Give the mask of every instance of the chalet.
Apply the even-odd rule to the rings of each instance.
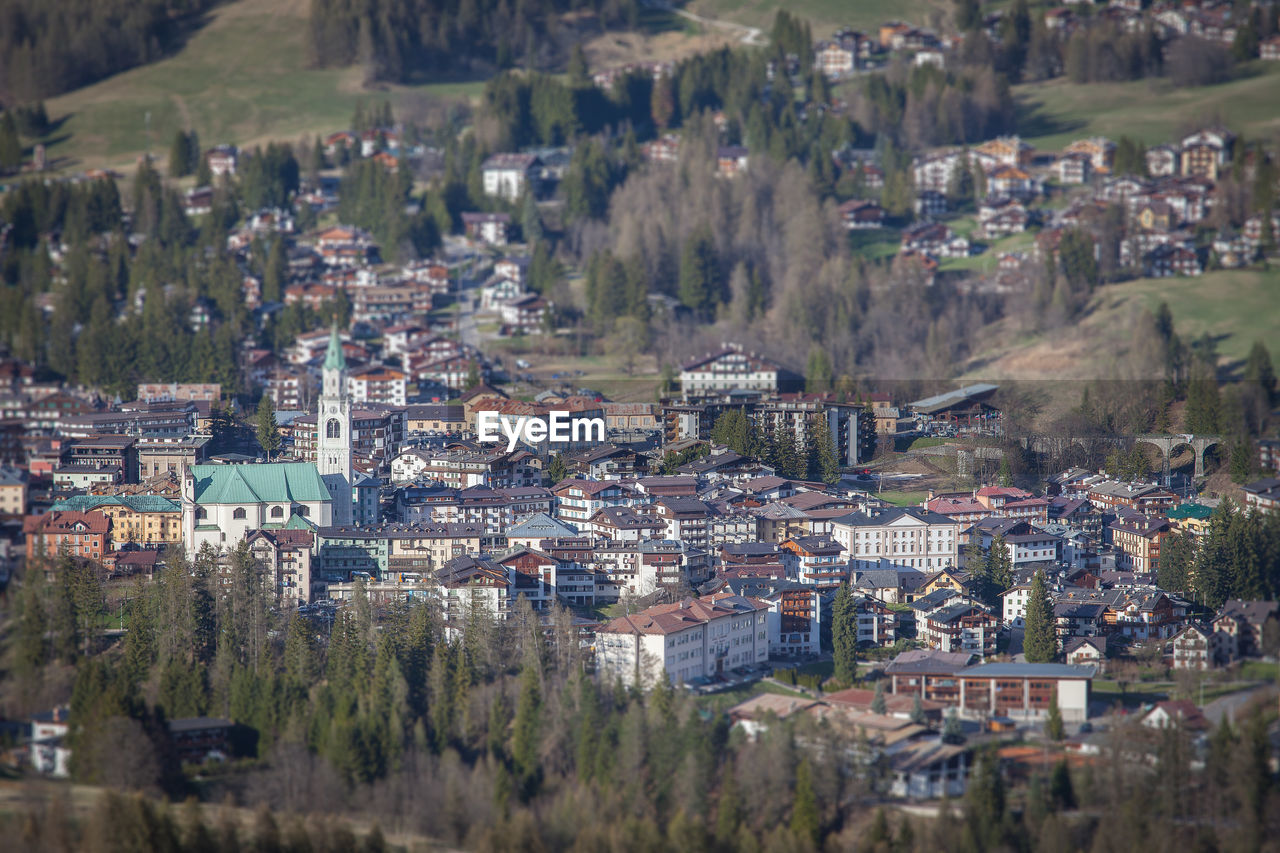
[[[819,42],[814,46],[815,68],[823,73],[828,78],[834,80],[851,74],[857,68],[858,47],[856,38],[836,39],[829,41]]]
[[[235,146],[223,144],[210,149],[204,155],[211,175],[215,178],[226,176],[234,177],[237,169],[238,150]]]
[[[1280,210],[1272,212],[1269,217],[1257,212],[1246,219],[1242,232],[1246,240],[1253,246],[1274,245],[1280,242]]]
[[[1198,707],[1191,700],[1167,700],[1159,703],[1139,719],[1144,727],[1156,729],[1181,728],[1191,732],[1204,732],[1210,728],[1210,724]]]
[[[848,561],[844,556],[845,547],[827,536],[807,536],[789,539],[782,543],[783,559],[789,575],[799,582],[807,585],[834,589],[849,578]]]
[[[995,138],[975,147],[974,152],[991,157],[1000,165],[1012,167],[1019,169],[1030,166],[1034,152],[1033,147],[1016,136]]]
[[[1086,495],[1095,508],[1104,511],[1117,511],[1123,507],[1145,514],[1163,513],[1174,506],[1178,496],[1158,485],[1149,483],[1125,483],[1108,480],[1091,487]]]
[[[1158,177],[1171,176],[1177,173],[1180,161],[1179,151],[1171,145],[1158,145],[1148,149],[1146,153],[1146,163],[1147,173],[1154,178]]]
[[[679,160],[680,138],[677,134],[667,133],[653,140],[643,143],[641,147],[641,154],[647,162],[674,163]]]
[[[537,334],[543,331],[545,322],[553,310],[553,304],[538,294],[528,294],[502,304],[501,311],[504,328],[507,334]]]
[[[746,171],[748,164],[748,149],[738,145],[720,146],[717,150],[717,174],[722,177],[732,178]]]
[[[950,228],[943,223],[925,222],[912,225],[903,230],[901,240],[901,249],[928,252],[941,256],[954,236]]]
[[[1230,160],[1231,148],[1235,138],[1233,134],[1221,128],[1213,128],[1201,130],[1186,137],[1180,142],[1181,160],[1181,172],[1185,175],[1204,176],[1216,181],[1220,175],[1221,168]]]
[[[1026,199],[1039,193],[1039,187],[1037,183],[1028,172],[1018,166],[1002,165],[990,173],[987,178],[987,184],[990,192],[1000,195],[1007,195],[1012,197]]]
[[[1064,155],[1073,157],[1082,156],[1087,158],[1093,171],[1105,174],[1110,172],[1114,159],[1116,144],[1103,137],[1094,137],[1086,139],[1077,140],[1067,145],[1064,151]]]
[[[948,209],[947,199],[943,192],[932,189],[924,189],[918,192],[913,203],[913,208],[918,216],[926,218],[938,217],[944,215]]]
[[[462,216],[466,237],[491,245],[499,246],[506,245],[508,241],[511,222],[510,214],[503,212],[492,213],[480,212],[463,212]]]
[[[1273,633],[1280,627],[1275,623],[1280,617],[1280,605],[1272,601],[1247,601],[1232,599],[1225,602],[1212,624],[1215,631],[1225,634],[1230,640],[1231,657],[1248,657],[1261,655]]]
[[[1245,507],[1250,508],[1255,508],[1262,512],[1274,512],[1280,509],[1280,479],[1272,478],[1263,478],[1245,485],[1243,489],[1245,493]]]
[[[996,637],[1001,621],[988,609],[979,605],[961,602],[936,610],[925,617],[923,623],[917,622],[917,638],[944,652],[964,652],[976,655],[982,659],[995,653]]]
[[[1173,669],[1203,670],[1212,669],[1229,661],[1229,647],[1234,645],[1233,641],[1224,642],[1227,638],[1225,634],[1218,634],[1212,627],[1192,624],[1179,631],[1171,640]]]
[[[1153,249],[1144,256],[1143,263],[1145,274],[1153,278],[1180,276],[1197,276],[1202,275],[1203,269],[1197,253],[1192,249],[1182,246],[1170,244],[1164,244]]]
[[[885,211],[879,204],[873,201],[853,199],[845,202],[838,208],[846,229],[852,230],[880,228],[884,225]]]
[[[1105,670],[1107,647],[1107,641],[1105,636],[1074,636],[1067,640],[1064,649],[1067,664],[1080,666],[1093,665],[1099,673]]]
[[[1168,202],[1158,198],[1152,198],[1139,204],[1136,209],[1134,215],[1136,222],[1141,228],[1151,231],[1167,231],[1176,226],[1178,222],[1176,215]]]
[[[486,195],[503,199],[510,202],[518,200],[527,190],[536,193],[540,162],[534,154],[500,153],[491,156],[484,161],[481,168],[484,190]]]
[[[1082,153],[1064,154],[1055,164],[1055,170],[1059,183],[1065,185],[1076,185],[1088,183],[1094,171],[1091,158]]]

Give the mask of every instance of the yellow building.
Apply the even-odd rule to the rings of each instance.
[[[86,512],[98,511],[112,520],[111,532],[112,546],[118,549],[125,543],[149,547],[181,543],[182,539],[182,512],[180,502],[164,497],[149,495],[79,495],[55,504],[52,509]]]
[[[7,466],[0,466],[0,515],[11,515],[20,516],[25,514],[27,491],[27,474],[23,470]]]

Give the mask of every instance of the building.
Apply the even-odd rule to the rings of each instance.
[[[191,466],[184,474],[182,488],[183,541],[190,555],[206,543],[217,549],[232,548],[252,531],[290,523],[295,516],[320,528],[333,524],[333,500],[329,487],[313,463],[289,463],[229,464],[208,464]],[[351,502],[347,497],[347,512],[351,513]]]
[[[1234,135],[1228,131],[1218,128],[1210,128],[1193,133],[1182,140],[1180,145],[1181,171],[1183,175],[1207,177],[1211,180],[1217,180],[1223,167],[1229,162]]]
[[[336,325],[331,330],[330,342],[322,368],[322,392],[318,404],[317,427],[316,468],[328,491],[331,503],[332,523],[338,525],[351,524],[353,512],[352,473],[352,430],[351,407],[346,380],[346,362]]]
[[[406,406],[407,375],[401,371],[386,367],[371,367],[351,373],[348,377],[347,382],[348,391],[351,401],[360,404],[368,404],[402,406]]]
[[[247,538],[251,553],[267,571],[282,607],[290,608],[310,603],[314,599],[312,570],[315,535],[309,525],[302,524],[293,529],[285,527],[256,531]]]
[[[70,556],[102,562],[111,556],[109,548],[111,525],[110,519],[100,512],[52,511],[41,515],[29,516],[24,520],[23,531],[26,538],[26,554],[28,562],[40,555],[53,559],[65,550]]]
[[[139,494],[135,495],[78,495],[53,504],[52,510],[103,514],[111,521],[111,547],[117,550],[130,546],[153,549],[182,542],[182,513],[180,501],[163,496]]]
[[[0,465],[0,516],[22,516],[26,510],[28,483],[28,474],[25,470],[11,466]]]
[[[1163,514],[1177,503],[1177,495],[1158,485],[1146,483],[1123,483],[1115,481],[1106,481],[1090,488],[1087,494],[1088,499],[1093,506],[1099,510],[1116,512],[1126,508],[1146,515]]]
[[[680,378],[683,394],[687,397],[713,393],[733,391],[750,391],[775,392],[779,390],[779,381],[782,368],[777,364],[763,357],[747,351],[739,344],[726,344],[722,349],[686,363],[681,368]]]
[[[1280,479],[1272,477],[1259,479],[1244,486],[1246,508],[1255,508],[1261,512],[1275,512],[1280,505]]]
[[[849,557],[851,568],[857,571],[873,569],[896,569],[937,570],[957,564],[960,523],[954,519],[914,507],[860,511],[833,519],[831,535],[845,550]]]
[[[765,662],[769,655],[768,615],[769,605],[762,601],[725,592],[647,608],[639,613],[617,618],[600,627],[596,635],[597,676],[607,681],[620,680],[624,685],[651,688],[665,675],[673,684],[679,685]]]
[[[959,693],[956,706],[961,716],[984,719],[994,716],[1002,716],[1017,719],[1041,719],[1047,715],[1051,699],[1056,698],[1063,721],[1080,722],[1087,720],[1090,684],[1097,671],[1093,666],[1076,666],[1067,664],[987,663],[965,668],[954,674]]]
[[[511,218],[510,214],[503,212],[490,213],[478,212],[463,212],[462,217],[464,228],[464,232],[468,238],[495,246],[503,246],[507,244],[510,236]]]
[[[1109,526],[1113,546],[1118,550],[1117,569],[1148,573],[1158,571],[1160,564],[1161,544],[1173,533],[1169,520],[1134,514],[1124,514]]]
[[[499,153],[491,156],[484,161],[481,167],[483,186],[485,195],[500,198],[510,202],[515,202],[528,190],[536,193],[541,164],[537,156],[531,154],[509,153]]]

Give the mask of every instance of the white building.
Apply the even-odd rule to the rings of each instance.
[[[193,554],[206,543],[219,550],[233,547],[251,531],[296,524],[295,516],[317,526],[324,527],[333,524],[332,501],[329,490],[314,464],[306,462],[228,465],[224,464],[201,464],[188,466],[184,474],[182,488],[183,542],[189,554]],[[348,518],[351,504],[347,496]]]
[[[366,404],[405,406],[407,393],[407,375],[401,371],[386,367],[372,367],[350,374],[347,383],[348,393],[352,402]]]
[[[739,390],[778,391],[780,366],[735,344],[727,344],[720,350],[689,362],[682,366],[680,375],[681,387],[685,396],[702,393]]]
[[[960,523],[952,518],[920,508],[907,507],[858,512],[832,520],[832,537],[844,547],[854,571],[904,568],[928,571],[957,565]]]
[[[648,608],[639,613],[617,618],[597,630],[596,645],[597,673],[605,680],[651,688],[665,674],[673,684],[683,684],[694,679],[765,662],[769,656],[768,606],[765,602],[729,593],[722,593]]]
[[[485,160],[481,167],[485,195],[497,197],[513,202],[519,199],[526,189],[536,189],[534,184],[540,162],[534,154],[498,153]]]

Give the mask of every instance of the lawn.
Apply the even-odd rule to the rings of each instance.
[[[697,696],[696,701],[701,708],[717,712],[722,712],[754,696],[769,693],[787,696],[794,696],[807,699],[812,698],[799,691],[791,690],[771,682],[762,680],[746,686],[719,693]]]
[[[1271,682],[1277,679],[1278,666],[1274,663],[1270,663],[1256,660],[1241,662],[1238,676],[1241,681],[1260,681]]]
[[[309,0],[237,0],[213,11],[208,22],[177,54],[152,64],[136,68],[46,102],[50,118],[61,123],[46,139],[50,161],[58,168],[76,170],[91,167],[131,168],[137,156],[148,149],[164,158],[176,129],[196,129],[205,148],[223,141],[242,145],[276,139],[289,140],[346,128],[358,102],[390,98],[395,106],[426,96],[474,96],[482,92],[483,82],[461,81],[419,86],[390,86],[366,92],[359,69],[315,70],[308,68],[304,36]]]
[[[908,491],[887,490],[875,493],[875,496],[887,502],[896,506],[915,506],[928,497],[928,491]]]
[[[1218,353],[1227,366],[1243,361],[1254,341],[1261,341],[1273,352],[1280,350],[1280,326],[1277,322],[1277,293],[1280,289],[1280,270],[1210,271],[1199,277],[1134,280],[1098,288],[1082,316],[1065,329],[1018,339],[992,334],[996,347],[976,358],[963,375],[971,379],[996,377],[1006,381],[1029,380],[1084,380],[1113,378],[1118,355],[1122,358],[1132,341],[1131,331],[1141,310],[1155,312],[1162,301],[1168,303],[1180,338],[1190,341],[1208,333],[1216,343]],[[1078,402],[1079,388],[1073,385],[1074,402]]]
[[[766,37],[777,10],[782,9],[810,21],[815,38],[824,38],[836,29],[848,26],[869,30],[889,20],[903,20],[920,26],[929,24],[929,12],[946,10],[952,4],[939,0],[861,0],[855,3],[844,0],[790,0],[784,3],[777,0],[694,0],[685,6],[690,11],[712,18],[724,19],[765,29]]]
[[[1213,86],[1177,89],[1164,79],[1102,84],[1074,84],[1062,79],[1013,87],[1018,109],[1018,127],[1023,137],[1041,150],[1058,150],[1075,139],[1100,134],[1115,138],[1124,134],[1150,145],[1171,141],[1190,124],[1218,120],[1251,137],[1272,136],[1280,127],[1280,63],[1256,61],[1243,67],[1237,79]]]

